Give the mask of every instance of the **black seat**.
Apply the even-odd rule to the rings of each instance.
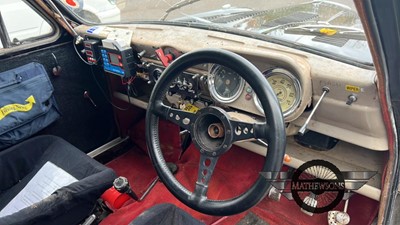
[[[112,186],[112,182],[116,176],[112,170],[94,160],[64,140],[54,136],[39,136],[26,141],[0,152],[0,210],[4,208],[26,185],[40,169],[48,161],[59,167],[77,179],[78,181],[57,190],[47,198],[29,207],[23,209],[13,214],[6,216],[0,218],[0,224],[14,225],[19,224],[37,224],[44,225],[48,224],[67,225],[73,225],[78,223],[88,216],[94,206],[96,201],[105,190]]]
[[[190,225],[205,225],[204,223],[194,218],[189,214],[183,210],[172,204],[167,203],[156,205],[150,208],[141,214],[128,225]]]

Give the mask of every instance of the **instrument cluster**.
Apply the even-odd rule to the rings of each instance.
[[[244,96],[246,102],[252,99],[259,114],[264,114],[262,107],[262,104],[250,86],[235,72],[228,68],[218,65],[213,65],[210,70],[208,78],[208,87],[211,97],[217,101],[224,104],[232,103],[238,100],[240,96]],[[296,75],[285,69],[281,68],[272,68],[263,72],[263,74],[273,89],[279,101],[284,117],[290,116],[298,107],[301,101],[302,95],[302,90],[300,80]],[[250,108],[242,109],[242,110],[246,111]]]
[[[183,72],[171,83],[167,94],[170,101],[174,104],[179,106],[192,105],[202,106],[214,104],[221,105],[260,116],[264,115],[262,104],[254,92],[252,88],[241,76],[231,69],[218,64],[199,64]],[[302,86],[302,80],[297,71],[288,69],[285,66],[279,67],[271,65],[266,66],[261,60],[257,60],[257,65],[260,69],[274,91],[280,104],[284,118],[288,122],[298,117],[300,106],[303,97]],[[155,83],[162,74],[166,66],[159,65],[154,61],[148,64],[148,79],[151,83]],[[163,53],[176,55],[178,51],[169,49],[167,52],[164,48]]]

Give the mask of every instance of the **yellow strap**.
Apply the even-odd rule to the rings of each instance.
[[[33,95],[31,95],[24,101],[28,102],[28,103],[24,105],[22,104],[12,104],[6,105],[0,108],[0,121],[8,115],[14,112],[25,112],[30,111],[35,103],[36,103]]]

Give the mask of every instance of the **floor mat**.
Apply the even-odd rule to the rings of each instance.
[[[238,223],[236,224],[239,225],[270,225],[262,219],[256,215],[254,213],[250,212]]]
[[[126,225],[142,212],[156,204],[165,203],[173,203],[204,223],[215,225],[230,225],[239,223],[251,213],[268,224],[291,225],[297,224],[310,225],[322,225],[327,224],[327,213],[315,214],[311,217],[303,213],[294,201],[289,201],[283,196],[279,202],[266,198],[249,211],[233,216],[224,217],[205,215],[189,208],[174,197],[166,188],[163,183],[158,182],[148,196],[141,202],[129,201],[121,208],[102,221],[101,225]],[[234,197],[240,194],[255,182],[265,158],[246,150],[233,146],[231,150],[221,157],[218,163],[209,185],[208,197],[212,199],[225,199]],[[129,180],[133,189],[140,197],[156,175],[145,150],[144,137],[136,136],[137,147],[106,165],[116,170],[118,175],[126,176]],[[162,136],[162,148],[167,160],[175,163],[179,166],[176,178],[189,190],[193,190],[197,176],[197,171],[199,160],[199,153],[192,145],[179,161],[179,129],[170,124],[163,124],[160,128],[160,134],[169,134]],[[350,199],[348,212],[352,218],[350,224],[370,224],[377,213],[379,203],[356,194]],[[342,211],[343,202],[335,208]],[[139,128],[136,134],[140,134],[143,128]]]
[[[127,224],[143,211],[156,204],[163,203],[172,203],[188,212],[193,216],[201,220],[207,224],[210,224],[222,218],[222,217],[211,216],[199,213],[187,207],[178,201],[166,188],[163,183],[158,182],[148,196],[142,202],[128,201],[125,206],[118,210],[112,215],[105,219],[101,224]],[[133,149],[115,160],[106,165],[115,170],[119,176],[123,176],[127,177],[133,190],[137,193],[139,197],[143,194],[152,181],[156,178],[156,174],[147,155],[138,149]],[[232,198],[243,192],[243,190],[251,185],[251,181],[255,181],[259,168],[253,169],[251,165],[248,165],[249,173],[242,173],[235,175],[232,170],[226,167],[228,161],[232,160],[237,161],[240,159],[233,157],[222,157],[220,160],[220,165],[215,172],[217,179],[210,180],[209,198],[216,199]],[[176,175],[177,179],[188,189],[192,191],[194,187],[197,176],[197,171],[199,159],[199,155],[192,146],[179,162],[175,162],[178,166],[178,171]],[[263,160],[259,160],[260,168]],[[254,162],[250,156],[250,162]],[[237,186],[238,182],[242,185]],[[254,153],[253,157],[257,157]]]

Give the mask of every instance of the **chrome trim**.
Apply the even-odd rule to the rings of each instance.
[[[124,138],[118,137],[103,145],[99,147],[88,153],[86,154],[89,156],[92,158],[93,158],[107,151],[124,142],[128,140],[129,138],[129,136],[128,136]]]
[[[276,69],[268,70],[264,71],[263,74],[266,79],[271,76],[276,74],[277,73],[282,74],[290,78],[293,82],[295,89],[296,98],[294,103],[287,111],[283,112],[282,112],[284,117],[286,117],[290,115],[297,109],[301,102],[302,90],[300,82],[298,78],[290,72],[288,70],[280,68],[274,68]],[[264,114],[264,112],[257,96],[255,94],[254,96],[254,103],[257,109],[263,114]]]
[[[224,97],[219,95],[216,90],[215,87],[214,83],[216,82],[214,81],[215,75],[215,71],[222,67],[222,66],[213,64],[211,68],[209,74],[207,81],[208,79],[208,88],[212,97],[221,103],[231,103],[237,99],[238,99],[241,94],[242,93],[245,86],[245,81],[240,75],[236,73],[239,76],[240,80],[239,88],[237,92],[231,97]]]

